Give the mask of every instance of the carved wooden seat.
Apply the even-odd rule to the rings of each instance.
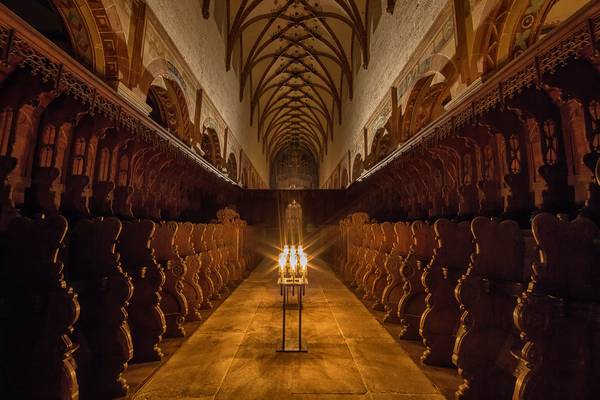
[[[202,319],[200,312],[200,308],[203,302],[203,294],[202,289],[199,283],[198,271],[200,266],[191,242],[191,238],[194,226],[191,222],[178,223],[178,228],[175,233],[174,242],[174,251],[178,257],[175,257],[175,260],[185,265],[185,271],[182,278],[183,288],[183,293],[186,299],[188,306],[188,312],[185,317],[186,321],[198,321]]]
[[[525,343],[521,351],[516,353],[521,358],[516,373],[516,384],[512,399],[548,399],[596,399],[600,390],[599,368],[600,358],[600,347],[598,339],[600,335],[600,271],[597,264],[600,259],[599,243],[600,231],[590,219],[580,218],[573,221],[560,220],[549,214],[541,213],[532,220],[532,231],[540,252],[540,261],[534,263],[529,287],[519,298],[514,314],[514,320]]]
[[[119,238],[117,249],[120,255],[123,267],[131,278],[134,286],[134,291],[127,308],[129,324],[132,336],[134,351],[131,362],[140,362],[159,361],[163,355],[159,345],[166,330],[165,317],[160,307],[160,293],[165,282],[165,274],[154,258],[154,252],[150,244],[153,238],[155,230],[155,224],[149,220],[140,220],[136,221],[122,221],[123,228]]]
[[[426,294],[426,307],[420,322],[420,333],[426,348],[421,358],[423,362],[430,365],[445,366],[452,366],[452,353],[461,312],[454,293],[458,280],[467,269],[471,255],[474,250],[473,236],[469,222],[456,223],[445,219],[439,219],[434,223],[434,228],[437,245],[430,263],[426,268],[422,276],[422,281]]]
[[[387,284],[387,279],[388,275],[385,264],[391,252],[396,239],[396,235],[394,229],[394,224],[387,222],[381,223],[381,230],[383,237],[383,244],[379,252],[377,253],[375,261],[376,271],[371,287],[372,295],[374,302],[372,306],[373,310],[381,311],[385,310],[382,301],[383,292]]]
[[[32,219],[17,216],[11,220],[1,242],[0,271],[0,392],[5,399],[78,399],[78,383],[75,375],[76,365],[72,355],[76,348],[69,336],[78,317],[80,308],[76,295],[63,278],[63,264],[59,255],[67,229],[67,222],[62,216]]]
[[[160,294],[161,296],[160,307],[164,314],[167,327],[165,337],[180,337],[185,335],[185,330],[183,326],[188,310],[187,300],[183,294],[183,284],[182,280],[185,273],[185,266],[180,260],[178,255],[174,250],[174,237],[178,227],[176,222],[162,222],[157,224],[155,233],[151,243],[156,260],[163,269],[166,278]]]
[[[363,232],[362,227],[358,227],[357,225],[353,225],[351,229],[351,241],[349,249],[349,255],[347,260],[345,264],[342,269],[342,278],[347,284],[351,283],[353,278],[352,273],[359,259],[359,253],[362,247],[363,236]]]
[[[119,254],[114,251],[121,229],[121,222],[116,218],[110,217],[96,220],[84,219],[78,221],[70,234],[69,249],[68,279],[77,292],[81,307],[80,319],[75,328],[75,339],[81,347],[76,354],[78,369],[77,374],[82,397],[113,398],[127,395],[129,387],[122,375],[133,355],[132,341],[127,320],[126,306],[133,293],[133,286],[129,277],[122,269],[119,259]]]
[[[384,234],[381,224],[371,224],[372,238],[371,245],[370,247],[371,251],[369,257],[369,266],[362,280],[362,286],[365,292],[363,298],[364,300],[375,301],[373,289],[373,284],[378,275],[378,270],[383,267],[381,260],[382,253],[381,250],[384,244]]]
[[[403,261],[400,267],[400,273],[404,282],[402,293],[398,306],[398,315],[402,329],[399,335],[400,339],[412,340],[416,340],[420,339],[419,330],[420,319],[425,309],[425,293],[422,281],[422,274],[425,268],[430,261],[435,247],[436,247],[434,231],[432,226],[422,221],[414,221],[411,226],[413,240],[410,248],[410,252]]]
[[[223,226],[224,232],[225,260],[230,267],[232,272],[232,280],[234,285],[238,285],[244,278],[244,269],[240,260],[237,246],[238,240],[238,231],[237,226],[227,221]]]
[[[215,224],[214,237],[215,250],[216,260],[217,265],[223,277],[225,287],[227,288],[234,285],[233,278],[233,272],[231,266],[227,262],[225,253],[224,234],[224,225],[220,224]]]
[[[511,399],[515,381],[513,376],[516,360],[511,353],[511,349],[522,346],[513,322],[513,313],[518,297],[526,287],[536,251],[530,231],[520,231],[517,222],[509,220],[500,222],[477,216],[470,225],[476,245],[468,270],[460,279],[455,290],[462,312],[461,320],[454,348],[453,361],[465,383],[457,390],[457,399]]]
[[[397,222],[393,225],[396,236],[396,240],[388,257],[384,265],[387,273],[387,284],[382,295],[382,300],[386,314],[384,318],[384,322],[399,323],[398,312],[398,305],[401,297],[403,281],[400,272],[400,266],[409,252],[412,240],[412,233],[410,223],[404,222]]]
[[[359,260],[360,256],[359,252],[362,248],[363,234],[363,226],[368,220],[368,215],[365,213],[355,213],[350,216],[349,239],[349,253],[345,264],[342,268],[341,276],[344,281],[349,284],[352,282],[353,277],[352,273],[353,273]]]
[[[357,294],[364,294],[365,292],[364,280],[366,275],[369,275],[373,267],[374,255],[374,241],[373,224],[367,224],[363,226],[365,242],[363,242],[363,247],[360,260],[354,273],[354,278],[351,284],[354,287]]]
[[[360,226],[361,234],[361,241],[357,249],[356,254],[356,258],[353,264],[350,265],[350,270],[349,270],[351,277],[349,286],[355,289],[360,290],[358,287],[358,282],[360,279],[361,272],[365,266],[368,251],[371,238],[369,224],[365,224]]]
[[[204,253],[204,257],[201,262],[207,267],[214,286],[213,299],[218,299],[222,298],[221,293],[225,291],[223,277],[217,263],[217,256],[215,250],[214,234],[215,230],[215,224],[206,224],[206,228],[203,236],[202,237]]]
[[[213,306],[211,300],[215,289],[210,276],[209,264],[203,261],[206,253],[206,249],[203,249],[202,237],[206,229],[206,224],[196,224],[192,233],[192,242],[199,267],[198,271],[199,283],[202,289],[203,297],[203,302],[201,305],[201,309],[211,309]]]

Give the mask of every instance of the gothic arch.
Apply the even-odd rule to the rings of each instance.
[[[234,153],[230,153],[227,160],[227,169],[228,175],[232,180],[237,181],[238,179],[237,165],[237,161]]]
[[[191,131],[191,124],[189,115],[188,104],[182,89],[178,83],[168,77],[157,76],[152,82],[147,91],[147,103],[152,109],[150,116],[153,120],[190,146],[192,142]]]
[[[388,130],[384,127],[378,129],[375,135],[372,143],[370,156],[373,164],[375,164],[387,156],[391,152],[392,148],[391,134],[386,131]]]
[[[422,77],[416,82],[407,98],[399,131],[400,141],[405,141],[416,134],[429,123],[444,112],[444,105],[450,94],[450,85],[446,77],[439,73],[431,73]]]
[[[352,181],[356,181],[360,176],[362,174],[363,166],[363,159],[361,154],[360,153],[355,156],[352,168]]]
[[[560,23],[572,15],[589,1],[587,0],[506,0],[499,2],[495,0],[489,0],[484,8],[485,22],[481,24],[476,34],[474,56],[472,62],[472,70],[479,70],[484,76],[488,76],[503,65],[519,55]]]
[[[204,153],[203,157],[213,165],[218,168],[222,165],[222,161],[221,148],[219,138],[217,133],[214,128],[207,127],[205,126],[202,133],[200,145],[202,150]]]
[[[349,183],[348,178],[348,173],[347,168],[344,167],[341,174],[341,187],[342,189],[347,187]]]

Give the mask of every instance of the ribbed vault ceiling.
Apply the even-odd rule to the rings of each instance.
[[[236,63],[240,71],[240,99],[250,92],[253,123],[258,123],[258,135],[269,160],[278,152],[292,145],[305,147],[319,160],[326,153],[328,138],[332,138],[334,118],[342,119],[342,95],[353,96],[353,70],[353,58],[364,65],[368,63],[366,16],[367,0],[214,0],[227,2],[227,69]],[[353,51],[361,53],[353,56]]]

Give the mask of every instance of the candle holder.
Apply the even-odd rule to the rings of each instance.
[[[280,286],[280,293],[282,297],[282,336],[281,341],[277,347],[277,352],[307,352],[307,347],[302,338],[302,314],[303,306],[302,301],[306,291],[307,279],[307,271],[308,259],[301,246],[297,248],[294,246],[289,247],[286,245],[278,257],[279,273],[278,285]],[[298,331],[297,348],[295,345],[295,339],[291,339],[287,344],[286,333],[286,318],[287,310],[290,305],[289,300],[290,292],[293,297],[297,292],[298,322]]]

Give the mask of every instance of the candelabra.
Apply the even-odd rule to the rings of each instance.
[[[307,281],[307,274],[308,258],[303,249],[302,245],[298,246],[290,246],[286,245],[283,250],[279,255],[278,261],[279,267],[279,275],[280,281],[296,282]]]
[[[282,305],[282,334],[281,345],[276,347],[278,352],[306,352],[307,348],[302,339],[302,312],[303,308],[302,301],[308,281],[307,276],[308,258],[301,245],[297,247],[286,245],[278,257],[279,271],[279,278],[278,283],[280,287],[280,293],[283,298]],[[289,300],[290,292],[292,296],[297,292],[298,320],[298,343],[297,348],[292,344],[286,347],[286,311],[289,306]]]

